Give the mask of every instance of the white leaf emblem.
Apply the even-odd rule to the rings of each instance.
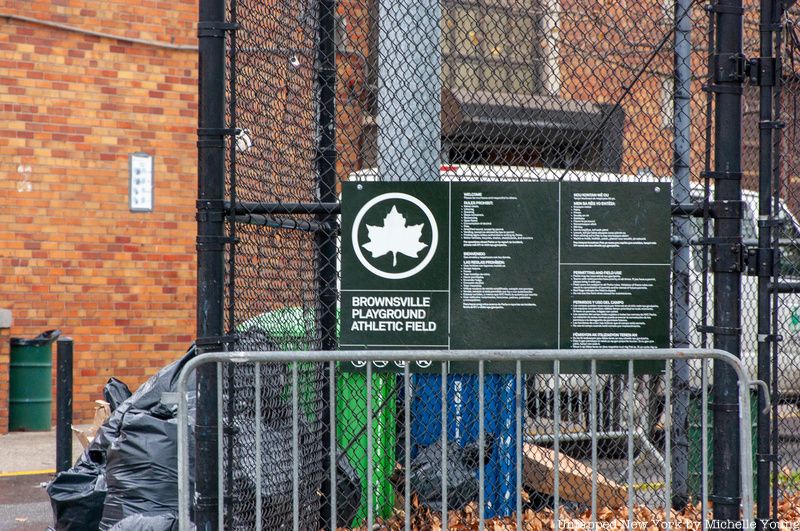
[[[369,241],[362,246],[371,253],[373,258],[377,258],[391,252],[393,256],[393,267],[397,266],[397,252],[412,258],[418,258],[418,253],[428,245],[420,241],[424,224],[413,225],[407,226],[405,217],[397,211],[395,205],[385,217],[382,226],[367,225]]]

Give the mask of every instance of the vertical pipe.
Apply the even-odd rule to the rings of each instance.
[[[374,2],[377,7],[377,119],[378,126],[377,150],[378,179],[382,181],[438,181],[440,176],[441,140],[441,26],[441,5],[439,0],[394,0]],[[432,374],[415,375],[415,401],[412,416],[424,424],[426,433],[435,433],[431,412],[435,410],[434,404],[442,398],[437,385],[438,377]],[[412,444],[416,445],[418,432],[414,431]]]
[[[771,346],[772,357],[771,362],[771,391],[772,399],[771,450],[775,457],[772,461],[772,477],[777,478],[779,474],[779,463],[778,459],[780,442],[779,437],[779,416],[778,412],[780,391],[778,384],[779,358],[779,343],[776,335],[773,339]],[[773,134],[773,164],[772,169],[773,217],[779,212],[780,206],[781,182],[781,164],[783,134],[780,129]],[[779,60],[773,96],[774,108],[773,121],[780,122],[782,118],[782,98],[783,76],[782,62],[783,58],[783,31],[779,29],[776,33],[775,46],[775,55]],[[772,481],[772,497],[771,516],[773,520],[778,520],[779,486],[778,481]],[[775,293],[772,298],[772,326],[776,333],[779,329],[779,297]],[[775,252],[772,256],[772,281],[777,284],[780,274],[780,252]],[[782,24],[784,12],[793,4],[780,2],[778,8],[778,12],[773,12],[773,19]],[[772,249],[779,249],[780,230],[772,233]]]
[[[70,468],[72,457],[72,433],[71,433],[73,402],[73,340],[67,337],[62,337],[57,340],[57,358],[56,401],[57,405],[56,422],[56,471],[60,472]]]
[[[739,396],[739,410],[748,413],[739,417],[739,441],[743,455],[747,457],[742,463],[740,485],[741,483],[741,508],[742,520],[741,525],[742,529],[751,529],[751,523],[754,519],[753,508],[753,486],[752,447],[752,422],[750,413],[751,409],[750,404],[750,388],[747,382],[740,381]]]
[[[664,477],[665,483],[664,487],[665,495],[664,499],[665,525],[668,530],[671,527],[670,520],[671,513],[673,485],[672,482],[673,477],[672,430],[674,410],[672,385],[673,381],[672,365],[669,361],[665,361],[665,378],[664,429],[665,438],[664,445]],[[644,436],[647,437],[646,431]]]
[[[255,395],[255,410],[254,414],[255,420],[255,486],[256,490],[255,495],[255,525],[256,531],[261,531],[262,527],[262,440],[261,381],[261,363],[254,363],[255,379],[254,383]]]
[[[448,366],[447,362],[441,362],[441,395],[440,406],[442,419],[441,428],[441,463],[442,477],[441,494],[442,502],[441,523],[443,530],[448,528],[447,520],[448,502],[448,465],[447,461],[448,455],[448,437],[447,414],[448,397],[447,392]]]
[[[293,527],[294,531],[299,531],[300,527],[299,516],[300,511],[299,482],[299,396],[298,373],[298,366],[297,362],[292,362],[292,382],[291,386],[292,418],[292,499]]]
[[[439,0],[396,0],[376,2],[378,10],[377,53],[378,119],[377,158],[379,181],[437,181],[440,177],[441,143],[441,70],[440,35],[441,6]],[[438,377],[433,374],[419,374],[414,377],[416,399],[413,408],[414,427],[424,425],[423,433],[412,428],[412,445],[427,444],[434,441],[419,441],[419,437],[435,433],[434,404],[445,396],[437,385]],[[456,383],[460,377],[454,376],[452,380]],[[445,411],[442,421],[447,422]]]
[[[367,529],[373,529],[374,513],[373,490],[374,486],[374,468],[373,415],[373,387],[374,383],[373,374],[373,365],[370,360],[366,366],[366,413],[367,459],[366,482],[367,508]]]
[[[742,29],[743,9],[742,0],[717,0],[714,7],[717,23],[715,57],[716,68],[714,77],[715,123],[714,164],[715,175],[725,177],[716,179],[714,190],[714,202],[730,201],[737,203],[741,202],[742,94],[743,77],[735,66],[742,58]],[[735,521],[739,519],[740,503],[740,450],[738,436],[738,378],[733,369],[724,361],[714,360],[713,406],[714,410],[713,467],[713,510],[715,520]],[[715,240],[713,260],[714,282],[714,346],[739,357],[741,348],[741,217],[716,217],[714,227]]]
[[[221,24],[225,21],[225,0],[199,0],[199,83],[198,127],[202,133],[198,135],[198,203],[210,209],[221,209],[221,203],[224,198],[225,144],[223,133],[225,126],[225,31]],[[218,528],[218,482],[219,478],[217,448],[218,439],[217,392],[217,365],[205,364],[197,370],[197,405],[195,435],[195,523],[198,531],[210,531]],[[198,215],[197,232],[198,251],[197,266],[197,338],[206,340],[198,347],[198,353],[220,349],[224,315],[223,299],[224,287],[224,222],[221,217]]]
[[[627,503],[628,513],[628,529],[633,529],[632,525],[634,514],[635,497],[634,482],[634,454],[635,454],[633,433],[634,431],[634,416],[633,412],[634,398],[634,362],[630,359],[627,363],[627,388],[628,392],[627,409],[628,413],[627,424],[627,484],[628,499]]]
[[[553,488],[554,492],[553,499],[554,514],[553,529],[559,529],[560,503],[560,470],[559,470],[561,410],[560,393],[560,359],[553,362],[553,431],[553,461],[554,477]]]
[[[522,514],[523,510],[522,499],[522,488],[523,462],[522,458],[523,450],[523,433],[524,429],[523,404],[523,394],[522,387],[523,383],[521,361],[517,360],[515,364],[515,403],[516,411],[515,415],[516,423],[515,427],[516,429],[515,435],[516,443],[515,503],[517,529],[523,529],[522,524]]]
[[[592,522],[597,522],[597,513],[598,461],[597,420],[598,416],[597,399],[597,363],[595,359],[592,359],[590,373],[590,419],[591,441],[591,510]]]
[[[707,527],[708,513],[708,407],[708,390],[707,359],[702,357],[701,364],[701,466],[701,527],[702,531],[706,531]]]
[[[412,361],[408,360],[404,365],[404,374],[403,378],[404,386],[404,485],[404,512],[405,516],[404,527],[405,531],[410,531],[411,513],[411,487],[410,483],[411,465],[411,398],[412,394],[411,385],[410,366]]]
[[[178,477],[178,521],[179,527],[178,531],[187,531],[189,528],[190,501],[191,495],[189,491],[189,480],[188,435],[188,410],[186,392],[186,381],[182,378],[178,378],[178,391],[179,395],[177,417],[177,455]]]
[[[337,461],[336,434],[336,408],[334,407],[336,394],[336,362],[331,361],[329,364],[328,384],[329,388],[328,402],[330,407],[328,409],[328,419],[329,465],[330,490],[328,499],[330,503],[330,521],[331,529],[337,529],[337,490],[335,486],[337,485],[337,469],[336,465]]]
[[[439,181],[441,141],[441,55],[440,51],[441,31],[441,8],[439,0],[396,0],[379,2],[378,82],[378,170],[381,181]]]
[[[771,383],[770,355],[772,344],[772,297],[769,286],[772,279],[774,260],[771,254],[772,250],[773,190],[773,128],[769,126],[773,120],[773,85],[762,82],[760,86],[759,121],[763,126],[759,130],[759,224],[757,258],[758,290],[757,310],[758,338],[757,379]],[[770,412],[765,410],[768,398],[763,388],[759,388],[757,428],[757,513],[756,525],[759,530],[764,529],[764,522],[770,517],[770,447],[771,425]],[[775,0],[760,0],[760,54],[762,64],[767,64],[774,53],[774,40],[773,27],[780,19],[780,11],[775,4]]]
[[[317,193],[319,202],[332,203],[338,201],[336,187],[337,182],[336,163],[337,158],[336,141],[336,95],[335,0],[318,0],[317,56],[318,130],[318,150],[316,162]],[[316,330],[320,350],[335,350],[337,346],[337,239],[334,233],[327,231],[316,231],[315,236],[315,292],[317,297]],[[323,397],[323,404],[320,416],[324,424],[323,440],[335,440],[332,425],[327,421],[335,410],[335,395],[330,392],[328,397]],[[321,366],[321,389],[334,385],[330,380],[332,371],[326,371]],[[333,446],[329,458],[325,459],[326,475],[330,477],[337,449]],[[335,215],[319,214],[316,220],[321,223],[337,222]],[[322,492],[323,497],[330,501],[335,495],[335,483],[329,483],[329,492]],[[335,507],[331,514],[335,514]]]
[[[561,85],[562,77],[560,69],[560,53],[559,46],[561,41],[560,34],[560,23],[562,6],[560,0],[545,0],[542,4],[546,15],[541,18],[541,31],[547,42],[545,58],[541,67],[544,71],[542,76],[545,92],[547,95],[558,98],[561,98]]]
[[[478,411],[479,433],[478,437],[479,451],[479,501],[478,505],[479,519],[479,531],[484,531],[485,521],[484,522],[485,510],[485,403],[485,384],[484,361],[480,360],[478,366],[478,396],[479,406]]]
[[[217,497],[218,529],[225,529],[225,511],[224,507],[225,503],[224,490],[224,459],[217,458]],[[217,389],[216,399],[217,397],[216,410],[218,419],[223,419],[223,381],[221,377],[216,379]],[[224,421],[217,424],[217,456],[222,456],[225,444],[223,430]],[[218,375],[222,375],[224,364],[219,361],[216,365]],[[232,518],[232,514],[227,517]]]
[[[673,203],[682,204],[691,202],[690,160],[691,148],[690,132],[691,128],[691,21],[690,12],[692,0],[675,0],[674,66],[674,130],[673,147],[674,151],[672,197]],[[688,501],[688,417],[690,368],[687,360],[674,360],[673,365],[673,378],[674,398],[672,432],[673,447],[671,457],[673,495],[671,502],[676,509],[683,509]],[[672,346],[676,348],[690,347],[691,328],[690,307],[690,242],[692,235],[692,223],[686,215],[673,219],[679,243],[673,254],[672,264],[673,274],[673,313]]]

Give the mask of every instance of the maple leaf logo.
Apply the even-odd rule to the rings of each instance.
[[[364,248],[371,253],[373,258],[377,258],[391,252],[393,256],[393,267],[396,267],[398,253],[414,258],[418,258],[418,253],[428,245],[420,241],[424,224],[406,226],[406,217],[397,211],[394,205],[391,210],[385,217],[383,221],[383,226],[375,226],[367,224],[369,242],[362,244]]]

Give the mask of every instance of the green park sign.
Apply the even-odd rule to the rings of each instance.
[[[346,182],[342,191],[342,221],[341,348],[393,349],[426,348],[434,349],[615,348],[652,348],[669,346],[670,188],[663,183],[535,182],[513,183],[491,182]]]

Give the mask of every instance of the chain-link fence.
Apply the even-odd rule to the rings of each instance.
[[[781,84],[776,88],[774,110],[780,127],[775,134],[773,169],[773,215],[778,224],[773,233],[773,247],[780,250],[780,257],[774,276],[778,284],[791,284],[796,282],[800,271],[798,248],[800,236],[797,213],[800,206],[797,186],[800,169],[798,158],[797,130],[800,125],[797,109],[800,52],[797,25],[798,9],[791,7],[783,20],[783,26],[778,43],[777,55],[782,58]],[[773,505],[783,505],[800,491],[798,476],[800,461],[798,410],[800,399],[796,376],[800,370],[800,345],[798,341],[800,301],[796,289],[778,289],[772,302],[773,318],[777,334],[782,337],[775,345],[771,368],[772,383],[775,403],[772,417],[773,427],[772,454],[776,456],[771,476],[776,488]]]
[[[225,35],[226,130],[233,134],[225,145],[226,265],[224,273],[226,348],[239,351],[337,349],[340,327],[340,194],[343,181],[551,182],[662,183],[672,189],[671,339],[660,347],[711,347],[713,320],[714,173],[715,10],[697,0],[618,2],[572,0],[227,0]],[[336,440],[338,475],[352,479],[351,488],[337,495],[340,528],[361,528],[369,518],[389,524],[398,512],[413,510],[417,528],[430,528],[443,498],[433,496],[438,460],[425,469],[426,459],[438,451],[444,425],[453,451],[453,517],[471,530],[479,495],[457,483],[478,473],[473,449],[479,435],[478,410],[487,407],[484,516],[510,528],[519,513],[536,529],[553,525],[554,499],[561,497],[563,518],[627,519],[631,506],[644,521],[698,517],[700,500],[710,495],[700,478],[713,464],[704,460],[703,437],[711,432],[700,420],[714,380],[711,370],[703,379],[699,362],[675,361],[666,374],[562,374],[556,380],[549,369],[524,375],[522,387],[511,373],[487,376],[481,404],[476,375],[414,375],[410,386],[396,373],[377,371],[369,387],[364,373],[335,370],[316,362],[297,365],[299,416],[292,417],[289,365],[226,365],[220,368],[223,510],[226,529],[252,529],[258,516],[268,530],[292,525],[292,434],[299,436],[300,529],[328,528],[323,515],[330,514],[329,440]],[[796,499],[800,454],[797,448],[800,364],[795,355],[800,318],[794,279],[798,271],[797,176],[796,110],[799,40],[792,11],[783,18],[776,47],[783,58],[774,114],[786,124],[774,134],[775,246],[782,249],[778,274],[786,293],[773,289],[770,337],[758,330],[758,277],[741,277],[741,355],[752,376],[757,374],[759,340],[772,345],[772,448],[757,451],[771,462],[773,516]],[[517,456],[512,444],[517,394],[525,401],[521,438],[534,449],[580,467],[592,467],[608,484],[633,493],[623,504],[599,500],[593,512],[585,500],[586,473],[563,475],[558,490],[526,482],[523,501],[514,500]],[[744,88],[741,231],[752,248],[765,221],[759,214],[759,85],[755,80]],[[747,1],[744,7],[744,54],[759,57],[759,3]],[[402,484],[410,476],[414,496],[405,500]],[[675,513],[663,513],[665,495],[671,499]],[[332,434],[328,419],[332,412],[338,420]],[[522,467],[523,479],[537,475]]]

